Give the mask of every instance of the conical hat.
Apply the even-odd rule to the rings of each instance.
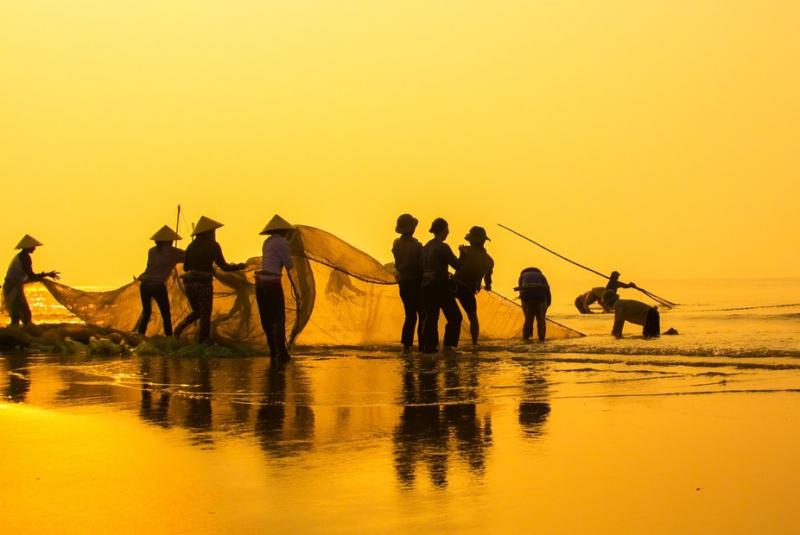
[[[192,233],[193,236],[219,228],[223,226],[223,224],[213,220],[204,216],[201,216],[196,224]]]
[[[27,234],[23,236],[23,237],[15,248],[18,249],[24,249],[31,248],[44,245],[43,244],[31,236]]]
[[[276,214],[269,222],[259,234],[266,234],[270,233],[274,231],[285,230],[292,230],[293,226],[287,221],[280,216]]]
[[[158,241],[169,242],[182,239],[179,235],[168,226],[165,225],[159,229],[150,239],[154,241]]]

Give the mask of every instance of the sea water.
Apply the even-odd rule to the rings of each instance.
[[[495,341],[448,356],[400,355],[396,347],[304,347],[284,366],[271,365],[268,358],[87,357],[15,354],[0,355],[0,526],[3,532],[83,533],[88,532],[250,533],[313,532],[642,532],[790,532],[797,526],[798,414],[800,398],[800,279],[757,281],[648,281],[648,289],[681,305],[671,310],[660,308],[662,329],[674,327],[680,334],[644,340],[639,326],[626,325],[624,339],[611,338],[612,314],[580,315],[571,304],[577,294],[588,289],[578,284],[555,287],[551,318],[586,334],[583,338],[541,343]],[[622,298],[641,298],[637,291],[623,289]]]

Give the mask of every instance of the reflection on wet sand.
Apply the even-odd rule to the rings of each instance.
[[[255,432],[264,451],[277,458],[300,453],[311,449],[313,445],[315,415],[312,407],[304,403],[291,402],[287,397],[287,379],[292,382],[294,392],[309,395],[308,384],[304,379],[299,368],[290,363],[286,366],[270,365],[266,372],[264,396],[257,413]]]
[[[4,396],[5,400],[16,403],[24,402],[30,387],[30,374],[28,368],[28,357],[25,355],[15,355],[6,357],[6,365],[8,372],[8,382],[5,389]]]
[[[487,454],[492,442],[491,419],[489,415],[479,418],[476,404],[478,381],[478,376],[475,362],[452,359],[441,362],[431,359],[424,358],[419,360],[409,360],[405,362],[403,374],[403,407],[400,419],[393,436],[395,467],[398,481],[406,488],[413,488],[417,475],[417,464],[426,466],[432,484],[437,487],[446,487],[448,482],[448,465],[453,454],[465,461],[471,473],[480,477],[484,472]]]
[[[527,438],[536,438],[544,435],[544,426],[551,409],[547,397],[548,384],[545,375],[546,370],[541,362],[533,361],[523,361],[519,363],[522,369],[522,397],[518,410],[520,427]]]

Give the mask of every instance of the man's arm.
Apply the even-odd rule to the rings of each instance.
[[[489,261],[490,261],[488,270],[484,278],[484,287],[486,291],[491,291],[492,287],[492,277],[493,273],[494,263],[493,259],[490,256]]]

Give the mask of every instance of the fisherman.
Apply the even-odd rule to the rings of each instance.
[[[599,304],[606,313],[611,312],[602,303],[602,296],[606,288],[604,287],[595,287],[575,298],[575,306],[581,314],[591,314],[593,313],[589,306],[595,303]]]
[[[32,320],[32,314],[24,292],[24,285],[31,282],[41,281],[48,277],[57,281],[60,277],[60,273],[56,271],[34,273],[32,269],[32,260],[30,255],[34,252],[37,246],[44,245],[26,233],[15,248],[21,250],[12,260],[7,271],[3,287],[4,304],[9,314],[12,326],[17,326],[20,322],[24,325],[30,325]]]
[[[616,293],[617,289],[622,288],[637,288],[636,284],[632,282],[628,283],[623,282],[619,281],[620,273],[617,271],[613,271],[610,276],[608,281],[605,287],[605,290],[610,290]],[[602,300],[602,294],[601,296],[601,302]]]
[[[152,310],[152,300],[155,300],[162,317],[164,333],[167,337],[173,334],[169,299],[166,284],[166,280],[173,271],[178,263],[183,263],[185,256],[185,251],[172,245],[172,242],[183,239],[168,226],[164,225],[150,239],[155,241],[155,246],[148,251],[148,259],[146,269],[138,278],[140,282],[140,295],[142,303],[142,313],[135,330],[143,336],[146,332]]]
[[[286,343],[286,333],[285,300],[283,291],[281,274],[284,268],[289,273],[293,265],[288,238],[293,229],[292,225],[276,213],[260,233],[262,235],[268,235],[262,246],[262,260],[261,269],[255,273],[256,298],[262,326],[267,338],[271,359],[284,362],[290,359]]]
[[[200,323],[197,334],[198,343],[204,343],[210,336],[212,307],[213,303],[213,264],[226,272],[243,270],[246,264],[228,264],[225,260],[220,246],[215,239],[215,231],[224,225],[202,215],[193,229],[192,235],[196,238],[189,244],[185,252],[183,281],[186,295],[191,308],[190,314],[179,323],[175,329],[174,336],[178,339],[185,328],[199,320]]]
[[[483,227],[473,226],[464,239],[471,244],[467,246],[460,246],[459,265],[453,276],[456,283],[456,297],[461,304],[467,316],[473,345],[477,345],[479,333],[479,322],[477,312],[476,294],[480,291],[482,278],[486,290],[491,292],[494,261],[485,250],[485,241],[491,241]]]
[[[656,337],[660,336],[660,316],[657,308],[636,300],[626,299],[620,299],[616,292],[610,290],[606,290],[603,295],[603,302],[606,307],[614,310],[615,318],[612,333],[616,338],[622,338],[623,325],[626,321],[643,326],[643,336],[646,338]]]
[[[435,218],[429,230],[435,236],[423,247],[422,260],[423,275],[422,284],[422,304],[420,350],[424,353],[436,353],[439,344],[438,325],[440,309],[443,312],[447,321],[443,340],[445,350],[450,351],[458,345],[462,319],[462,315],[451,290],[451,282],[448,271],[448,265],[458,270],[459,262],[445,241],[449,233],[448,222],[442,218]]]
[[[413,235],[418,224],[418,220],[410,214],[404,213],[398,217],[395,230],[401,236],[394,241],[392,249],[400,297],[403,304],[405,316],[401,334],[401,339],[404,353],[410,353],[414,340],[414,330],[418,327],[418,342],[421,342],[421,331],[422,321],[418,321],[421,311],[422,258],[423,246]]]
[[[522,331],[523,340],[528,341],[533,336],[533,321],[536,320],[538,341],[542,342],[546,339],[546,313],[551,303],[551,293],[548,281],[539,269],[535,267],[530,267],[525,269],[520,273],[518,285],[514,290],[519,291],[524,315],[523,332]]]

